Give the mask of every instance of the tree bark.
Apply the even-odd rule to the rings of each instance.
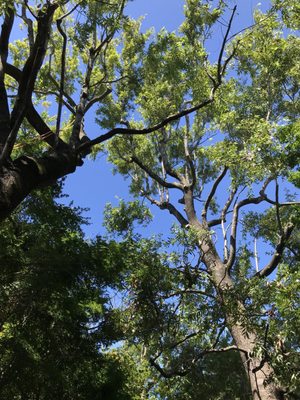
[[[194,219],[190,225],[199,230],[199,247],[201,251],[203,261],[207,268],[218,294],[220,305],[224,310],[226,319],[227,327],[231,333],[232,337],[237,348],[241,349],[240,354],[248,379],[250,385],[252,398],[254,400],[284,400],[284,391],[274,383],[274,370],[268,361],[254,356],[255,347],[259,344],[259,339],[254,328],[251,331],[244,325],[251,326],[251,323],[245,325],[245,320],[247,320],[247,310],[242,302],[238,301],[236,305],[237,315],[227,310],[226,302],[230,301],[230,292],[234,287],[234,283],[225,265],[220,258],[209,235],[209,230],[204,234],[204,227],[199,221]]]
[[[50,185],[60,178],[75,171],[76,167],[83,164],[82,160],[73,152],[69,151],[53,152],[47,153],[41,157],[33,157],[23,156],[2,166],[0,174],[0,221],[4,220],[32,190],[44,186]]]

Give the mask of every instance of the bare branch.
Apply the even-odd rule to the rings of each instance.
[[[205,222],[207,222],[207,212],[212,199],[213,198],[220,183],[225,176],[227,171],[228,171],[228,167],[225,167],[221,173],[217,178],[214,183],[210,192],[205,203],[204,208],[202,212],[202,217]]]
[[[72,98],[69,94],[64,91],[63,90],[63,95],[66,99],[71,107],[72,107],[74,111],[71,113],[75,113],[76,105],[75,101]],[[51,74],[49,72],[48,76],[51,81],[56,87],[59,91],[61,89],[59,84]]]
[[[55,134],[45,122],[40,115],[36,110],[33,105],[31,100],[27,103],[26,112],[25,116],[29,123],[38,133],[43,139],[46,142],[52,147],[56,147],[57,143]],[[8,63],[6,64],[5,73],[6,73],[13,78],[18,82],[21,79],[22,73],[19,69],[12,65]],[[58,144],[58,148],[67,150],[69,148],[67,144],[60,139],[59,138]]]
[[[276,213],[277,221],[280,233],[281,234],[283,233],[283,229],[280,217],[279,206],[279,186],[277,178],[276,181],[275,195],[276,207]]]
[[[79,103],[76,108],[76,112],[75,119],[70,139],[70,145],[75,149],[80,142],[80,134],[82,127],[82,122],[85,114],[85,110],[88,100],[88,96],[90,88],[90,83],[92,72],[94,67],[95,59],[95,55],[94,50],[90,49],[88,61],[86,69],[84,81],[81,92],[80,97]],[[80,153],[87,148],[79,150],[79,154]]]
[[[98,96],[96,96],[89,101],[86,105],[84,111],[85,115],[89,109],[96,103],[101,101],[106,97],[112,92],[112,89],[108,88],[104,93]]]
[[[224,54],[225,48],[228,38],[232,24],[235,12],[236,12],[237,6],[234,6],[228,25],[222,44],[217,64],[218,65],[217,70],[217,77],[219,85],[226,70],[227,65],[232,57],[233,57],[233,52],[230,56],[224,63],[223,67],[222,64],[222,59]]]
[[[119,127],[115,128],[104,134],[92,140],[88,143],[82,144],[84,145],[79,146],[78,150],[79,152],[83,149],[90,147],[103,142],[119,134],[126,135],[144,135],[158,130],[162,128],[170,123],[175,121],[186,115],[205,107],[213,102],[213,95],[210,98],[195,106],[174,114],[168,117],[162,121],[157,124],[147,128],[139,129],[135,129],[131,128],[129,129]]]
[[[158,146],[159,154],[161,157],[162,164],[163,168],[168,175],[180,181],[181,182],[183,181],[183,177],[175,170],[173,168],[170,164],[167,153],[166,146],[167,143],[169,139],[165,128],[162,128],[161,130],[163,137],[163,139],[158,141]]]
[[[176,182],[171,183],[166,181],[158,175],[152,170],[143,164],[136,156],[132,156],[131,159],[131,161],[138,165],[141,169],[147,173],[151,178],[157,182],[162,186],[166,188],[173,189],[178,189],[183,190],[183,186],[180,183]]]
[[[34,38],[33,23],[31,19],[27,17],[26,10],[28,9],[28,5],[27,4],[23,4],[22,7],[22,12],[21,17],[26,24],[27,25],[28,35],[28,41],[31,52],[33,50],[34,42]]]
[[[166,378],[170,378],[176,376],[184,376],[188,374],[196,363],[200,359],[207,355],[215,353],[222,353],[230,351],[236,351],[241,352],[248,356],[248,351],[233,345],[223,348],[217,349],[213,348],[205,350],[204,350],[194,358],[191,362],[189,367],[185,369],[177,370],[166,370],[162,367],[156,362],[157,358],[163,353],[161,353],[156,357],[149,360],[150,364],[157,369],[157,370],[162,376]]]
[[[162,298],[167,299],[172,297],[181,296],[187,294],[191,294],[200,295],[212,298],[213,299],[215,299],[215,296],[212,295],[201,290],[193,289],[185,289],[183,290],[178,290],[171,293],[167,295],[161,296]]]
[[[184,146],[185,156],[188,163],[188,166],[191,173],[192,179],[191,188],[193,188],[195,186],[196,182],[196,172],[194,163],[190,154],[188,143],[188,136],[190,132],[190,124],[189,115],[187,115],[185,116],[186,122],[186,130],[184,133]]]
[[[162,210],[168,210],[170,214],[172,214],[177,219],[181,226],[181,227],[185,228],[188,226],[188,222],[185,218],[176,208],[176,207],[169,202],[160,202],[156,200],[147,194],[142,191],[142,195],[146,197],[150,202],[158,207]]]
[[[257,197],[251,197],[243,200],[236,204],[234,207],[232,219],[232,224],[230,240],[230,254],[227,263],[225,264],[227,269],[230,270],[232,267],[234,263],[236,254],[236,237],[238,221],[239,212],[240,208],[250,204],[258,204],[265,200],[265,191],[270,182],[273,180],[273,177],[269,177],[264,183],[260,192],[260,195]]]
[[[282,234],[278,243],[276,247],[275,252],[272,258],[268,264],[261,270],[254,275],[254,276],[261,277],[265,277],[270,275],[277,267],[282,258],[283,252],[295,226],[291,223],[290,223],[286,225],[286,226],[283,230]]]
[[[257,239],[255,236],[254,241],[254,252],[255,266],[257,273],[259,270],[259,262],[257,248]]]

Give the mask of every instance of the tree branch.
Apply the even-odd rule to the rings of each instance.
[[[261,270],[254,275],[254,277],[260,277],[260,278],[268,276],[276,269],[278,265],[282,258],[283,252],[295,226],[291,223],[290,223],[286,225],[286,226],[283,230],[282,234],[278,243],[276,247],[275,252],[272,258],[268,264]]]
[[[149,360],[150,364],[151,365],[156,368],[156,369],[163,377],[167,378],[171,378],[175,376],[184,376],[188,374],[192,369],[195,363],[200,359],[207,355],[215,353],[222,353],[230,351],[238,351],[244,353],[245,355],[249,355],[248,354],[247,350],[240,348],[236,346],[232,345],[224,348],[218,349],[213,349],[215,348],[204,350],[198,354],[196,358],[191,361],[191,366],[188,368],[180,370],[176,370],[172,369],[167,371],[156,362],[157,359],[161,354],[154,358],[150,358]]]
[[[87,103],[85,107],[84,111],[85,115],[89,109],[96,103],[101,101],[106,97],[112,92],[112,89],[110,88],[108,88],[104,93],[98,96],[96,96],[93,98]]]
[[[236,237],[238,220],[239,212],[240,208],[250,204],[258,204],[265,200],[265,191],[270,182],[273,180],[273,177],[269,177],[264,183],[260,192],[260,195],[257,197],[248,198],[241,201],[235,205],[233,212],[232,220],[232,224],[230,240],[230,252],[228,260],[226,264],[225,265],[229,271],[232,267],[234,263],[236,254]]]
[[[6,141],[10,131],[10,114],[6,89],[4,80],[5,76],[5,72],[8,54],[8,45],[11,32],[13,26],[14,18],[14,13],[12,9],[8,8],[5,14],[4,21],[2,25],[1,33],[0,38],[0,102],[1,106],[0,113],[0,153]]]
[[[158,130],[162,128],[170,123],[175,121],[186,115],[205,107],[213,102],[213,97],[210,98],[195,106],[174,114],[168,117],[162,121],[157,124],[150,127],[141,129],[125,128],[118,127],[113,129],[106,133],[92,140],[88,143],[82,144],[84,145],[79,146],[78,150],[79,152],[83,149],[90,147],[103,142],[119,134],[126,135],[144,135]]]
[[[49,38],[52,18],[54,13],[58,6],[57,2],[53,4],[49,2],[46,6],[42,7],[37,17],[38,21],[37,34],[33,48],[24,66],[19,83],[18,96],[11,114],[10,132],[5,143],[0,159],[0,166],[9,156],[13,148],[18,132],[26,113],[26,108],[31,99],[32,94],[37,76],[43,62],[46,53],[48,40]]]
[[[191,188],[195,188],[194,187],[196,183],[196,172],[194,163],[190,154],[188,143],[188,136],[190,132],[190,124],[189,115],[187,115],[185,116],[186,122],[186,130],[184,134],[184,146],[185,156],[188,163],[188,166],[190,170],[192,178]]]
[[[180,183],[176,182],[172,182],[174,183],[167,182],[153,171],[142,163],[136,156],[132,156],[131,159],[131,161],[138,165],[141,169],[147,173],[150,177],[158,183],[165,188],[172,189],[178,189],[183,190],[183,186]]]
[[[225,176],[227,171],[228,171],[228,167],[225,167],[221,173],[217,178],[214,183],[210,192],[205,203],[204,208],[202,212],[202,217],[205,222],[207,222],[207,212],[212,199],[213,198],[220,183]]]
[[[31,100],[27,103],[26,112],[25,116],[30,125],[36,130],[38,134],[42,136],[44,141],[48,143],[53,148],[57,145],[55,133],[51,129],[45,122],[40,115],[36,110],[33,105]],[[5,72],[6,73],[13,78],[18,82],[20,81],[22,74],[20,70],[11,64],[7,63],[6,65]],[[60,139],[58,141],[58,149],[62,149],[66,150],[70,147]]]
[[[235,12],[236,12],[237,6],[234,6],[229,22],[227,28],[222,44],[218,59],[217,76],[218,82],[220,86],[221,82],[221,81],[224,74],[226,70],[226,68],[230,60],[234,55],[236,48],[233,52],[227,59],[222,66],[222,59],[224,54],[225,48],[230,31],[232,24]]]
[[[63,29],[62,28],[62,24],[63,18],[64,17],[60,18],[56,21],[57,25],[57,28],[62,37],[63,41],[62,51],[61,58],[60,82],[59,91],[59,96],[58,107],[56,123],[56,135],[58,138],[60,130],[61,118],[63,103],[63,96],[64,90],[65,74],[66,54],[67,40],[67,36]]]
[[[215,299],[215,296],[212,295],[201,290],[193,289],[186,289],[182,290],[178,290],[167,295],[161,296],[162,298],[166,299],[177,296],[181,296],[185,294],[191,294],[200,295],[212,298],[213,299]]]
[[[168,202],[160,202],[156,200],[150,196],[143,192],[142,191],[142,195],[146,197],[150,202],[150,203],[155,205],[161,209],[162,210],[168,210],[170,214],[174,216],[178,221],[180,224],[182,228],[186,228],[188,226],[188,222],[181,213],[177,210],[175,206]]]
[[[25,2],[22,6],[22,12],[21,17],[27,26],[28,36],[28,41],[30,49],[30,51],[32,51],[34,46],[34,34],[33,23],[31,19],[27,17],[26,11],[28,8],[27,2]]]

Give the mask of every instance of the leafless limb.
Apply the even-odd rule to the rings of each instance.
[[[29,123],[38,133],[43,139],[47,143],[52,147],[57,146],[57,140],[55,133],[51,129],[45,122],[40,115],[36,110],[33,105],[31,100],[27,103],[26,112],[25,116]],[[5,68],[5,73],[6,73],[18,82],[20,81],[22,75],[22,71],[7,62]],[[68,145],[60,139],[58,141],[58,146],[62,149],[68,149]]]
[[[259,262],[258,258],[257,245],[257,239],[255,236],[254,241],[254,254],[255,264],[256,272],[260,271],[259,270]]]
[[[187,294],[192,294],[204,296],[209,297],[213,299],[215,299],[215,296],[204,291],[195,289],[185,289],[181,290],[178,290],[166,295],[160,297],[166,299],[173,297],[180,296]]]
[[[58,98],[59,98],[60,95],[59,92],[54,91],[50,90],[45,91],[37,89],[36,90],[35,88],[34,93],[42,95],[52,95]],[[76,112],[74,109],[70,104],[68,104],[70,103],[63,98],[62,99],[63,104],[74,116]]]
[[[186,129],[184,133],[184,147],[185,155],[192,178],[191,188],[193,188],[195,186],[196,182],[196,172],[194,163],[190,154],[190,152],[188,144],[188,137],[190,133],[190,124],[189,115],[187,115],[185,116],[186,124]]]
[[[221,173],[217,178],[214,183],[210,192],[204,205],[204,208],[202,212],[202,217],[204,222],[207,222],[207,212],[210,204],[213,198],[220,183],[225,176],[228,170],[228,167],[225,167]]]
[[[217,70],[217,77],[219,85],[226,70],[226,68],[230,60],[233,58],[235,50],[232,53],[225,61],[223,65],[222,63],[222,59],[224,54],[225,48],[231,28],[233,20],[237,7],[238,6],[234,6],[228,25],[223,41],[221,47],[217,64],[218,65]]]
[[[162,352],[157,356],[149,359],[150,365],[151,365],[156,368],[156,369],[162,376],[166,378],[170,378],[176,376],[184,376],[188,374],[194,366],[199,360],[200,359],[207,355],[217,353],[222,353],[230,351],[236,351],[244,353],[245,355],[249,355],[248,354],[247,350],[240,348],[236,346],[232,345],[227,347],[218,349],[214,348],[208,349],[201,352],[190,362],[190,366],[188,368],[179,370],[178,369],[166,370],[162,367],[159,364],[156,360],[161,356]]]
[[[106,97],[112,92],[112,90],[111,88],[107,88],[105,92],[98,96],[93,97],[86,105],[84,111],[85,115],[89,109],[95,104],[101,101]]]
[[[31,51],[33,50],[34,42],[34,36],[33,23],[31,19],[27,17],[26,11],[28,8],[29,7],[25,4],[22,4],[22,12],[21,17],[27,26],[28,35],[28,39],[29,47]]]
[[[276,181],[275,195],[276,207],[276,214],[277,222],[280,234],[284,233],[283,232],[283,229],[280,216],[279,207],[279,186],[277,178]]]
[[[172,214],[178,221],[183,228],[185,228],[188,226],[188,222],[184,216],[180,213],[174,205],[169,202],[162,202],[158,201],[150,196],[146,193],[142,191],[141,194],[150,201],[151,204],[155,205],[161,209],[162,210],[168,210],[170,214]]]
[[[161,130],[163,137],[163,139],[158,141],[158,147],[159,153],[161,157],[163,167],[166,173],[170,176],[182,182],[183,178],[170,164],[167,153],[166,147],[167,141],[168,143],[169,138],[165,129],[165,127],[164,126]]]
[[[275,249],[275,252],[272,258],[268,264],[261,270],[254,275],[254,276],[259,277],[265,277],[270,275],[277,267],[282,258],[283,252],[295,226],[292,223],[288,223],[283,230],[279,241]]]
[[[260,192],[260,196],[247,198],[237,203],[234,207],[233,211],[231,231],[230,240],[230,252],[228,260],[226,264],[227,269],[230,270],[234,263],[236,255],[236,238],[237,228],[238,222],[239,210],[243,207],[250,204],[258,204],[265,200],[265,191],[270,182],[273,180],[273,177],[269,177],[264,183]]]
[[[131,159],[131,161],[135,163],[137,165],[144,171],[154,180],[159,183],[162,187],[170,189],[178,189],[183,190],[183,186],[180,183],[176,182],[171,183],[166,181],[158,175],[152,170],[143,164],[140,159],[139,160],[136,156],[132,156]]]
[[[71,107],[75,110],[77,105],[76,104],[76,103],[72,98],[67,92],[63,90],[63,96],[68,102]],[[61,88],[59,84],[51,74],[49,72],[48,76],[51,81],[58,90],[61,90]]]

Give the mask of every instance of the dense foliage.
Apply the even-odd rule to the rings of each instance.
[[[35,193],[24,202],[22,206],[0,230],[0,263],[1,267],[0,282],[1,286],[0,297],[1,306],[0,317],[0,397],[4,399],[106,399],[130,399],[122,385],[126,378],[118,361],[105,355],[105,349],[120,337],[113,327],[109,292],[120,285],[118,276],[124,265],[118,255],[120,249],[113,243],[106,243],[100,237],[92,241],[85,241],[81,227],[84,221],[80,214],[81,210],[73,207],[61,205],[55,197],[61,197],[59,186],[49,190]]]
[[[299,91],[300,87],[299,6],[297,0],[273,0],[266,11],[255,9],[251,26],[234,31],[239,9],[232,1],[185,0],[184,21],[175,32],[142,30],[142,21],[127,17],[127,0],[41,1],[1,1],[0,68],[0,220],[8,218],[1,227],[1,331],[1,390],[4,397],[54,398],[63,393],[64,398],[145,398],[224,399],[229,397],[274,400],[299,397],[299,204],[294,193],[299,185]],[[117,239],[86,241],[80,227],[83,222],[77,210],[58,205],[53,198],[54,192],[40,191],[26,200],[17,214],[10,214],[34,189],[51,184],[83,164],[84,157],[106,152],[116,171],[128,178],[134,201],[121,201],[118,207],[106,206],[106,227]],[[159,212],[167,212],[174,224],[167,237],[145,237],[135,223],[147,224],[151,218],[146,202]],[[87,117],[93,113],[100,133],[94,134]],[[124,339],[107,354],[101,350],[119,339]],[[112,311],[108,298],[116,293],[119,300]],[[218,50],[208,49],[218,42]]]

